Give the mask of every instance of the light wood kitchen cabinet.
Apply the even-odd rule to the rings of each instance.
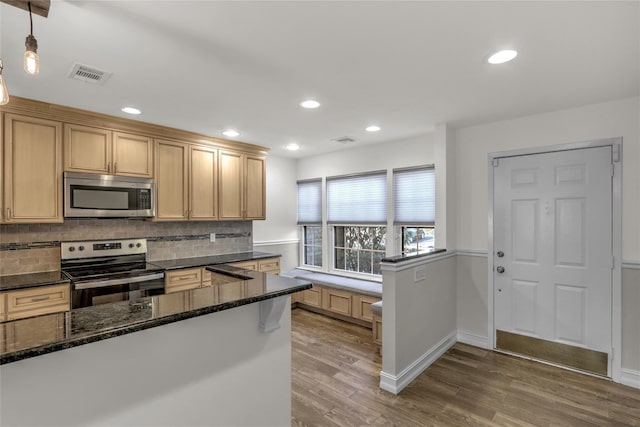
[[[202,270],[199,266],[198,268],[192,268],[169,271],[165,273],[165,293],[169,293],[183,291],[201,287],[202,283]]]
[[[258,261],[256,260],[249,260],[251,261],[247,261],[235,263],[230,264],[231,266],[250,270],[258,271]]]
[[[3,342],[7,343],[5,350],[9,352],[46,344],[58,341],[65,338],[65,313],[56,313],[43,316],[36,317],[20,322],[12,322],[0,325],[5,336]]]
[[[156,215],[155,219],[159,221],[176,220],[187,220],[189,207],[188,188],[188,158],[189,148],[187,144],[171,141],[157,140],[155,150],[156,154],[155,169],[156,191]]]
[[[352,302],[353,294],[350,292],[327,288],[322,288],[322,309],[346,316],[352,316]]]
[[[267,259],[262,259],[258,260],[258,271],[276,275],[280,275],[280,258],[269,258]]]
[[[62,209],[62,122],[11,114],[4,114],[4,129],[3,187],[4,191],[3,222],[20,223],[50,223],[63,222]]]
[[[353,303],[352,312],[353,317],[369,322],[373,322],[373,314],[371,309],[371,305],[381,299],[378,297],[372,297],[363,295],[359,295],[355,294],[357,295],[353,295],[352,302]]]
[[[153,143],[152,138],[145,136],[113,131],[100,128],[71,124],[64,124],[64,166],[66,171],[108,174],[150,178],[153,173]]]
[[[298,302],[308,305],[312,307],[321,308],[323,307],[322,300],[323,302],[323,295],[322,288],[318,287],[314,285],[314,287],[297,293],[298,298]]]
[[[70,310],[70,285],[66,284],[43,286],[25,289],[9,291],[4,292],[4,298],[6,298],[6,320],[13,320],[53,313],[64,312]]]
[[[189,212],[189,219],[194,220],[215,220],[218,216],[218,166],[217,162],[218,150],[207,146],[192,146],[190,148],[189,175],[190,179],[189,190],[190,205]]]
[[[218,203],[217,196],[217,150],[211,147],[191,145],[175,141],[157,140],[155,149],[156,155],[156,162],[155,175],[157,190],[157,197],[156,220],[161,221],[180,220],[217,220]]]
[[[6,293],[0,293],[0,322],[2,322],[6,320]],[[0,342],[2,342],[1,339]]]
[[[222,149],[219,153],[219,218],[228,220],[235,219],[265,219],[266,215],[265,200],[265,158],[261,156],[255,156]]]

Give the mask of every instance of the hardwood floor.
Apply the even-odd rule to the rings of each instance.
[[[512,426],[640,426],[640,390],[592,377],[458,343],[397,396],[379,389],[379,372],[381,368],[381,358],[371,340],[371,330],[300,309],[292,311],[292,426],[299,426]]]

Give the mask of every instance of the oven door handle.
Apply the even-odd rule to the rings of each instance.
[[[129,278],[115,279],[100,281],[96,281],[86,282],[74,284],[74,289],[86,289],[95,288],[125,284],[130,283],[135,283],[153,280],[160,279],[164,278],[165,274],[163,272],[149,275],[139,276]]]

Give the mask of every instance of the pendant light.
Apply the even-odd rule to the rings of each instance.
[[[9,100],[9,96],[8,91],[3,78],[2,76],[2,72],[3,68],[2,60],[0,58],[0,105],[4,105],[8,104]]]
[[[37,53],[37,41],[33,35],[33,23],[32,16],[31,3],[29,0],[28,4],[30,21],[30,34],[26,38],[25,45],[26,47],[26,51],[24,55],[24,70],[28,73],[33,75],[38,74],[39,70],[39,59]]]

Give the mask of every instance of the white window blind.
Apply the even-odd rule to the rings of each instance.
[[[327,217],[328,223],[341,224],[385,224],[387,215],[386,171],[342,177],[327,178]]]
[[[320,178],[315,180],[303,181],[297,181],[298,191],[297,209],[298,217],[298,224],[322,224],[322,182]]]
[[[393,172],[394,210],[395,215],[394,224],[415,225],[435,225],[435,172],[433,166],[395,170]]]

